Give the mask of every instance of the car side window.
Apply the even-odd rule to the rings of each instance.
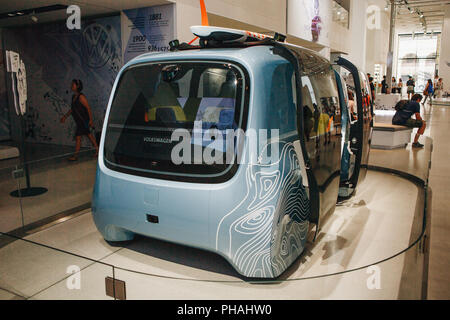
[[[269,108],[267,116],[268,129],[279,129],[279,135],[285,135],[291,133],[296,136],[297,132],[296,92],[295,75],[294,70],[291,63],[284,63],[277,66],[273,71],[271,81],[271,85],[269,101]]]

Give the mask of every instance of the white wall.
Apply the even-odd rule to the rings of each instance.
[[[253,31],[270,30],[286,34],[286,2],[282,0],[205,0],[206,9],[211,16],[221,16],[228,19],[220,20],[222,26],[233,27],[233,21],[240,22],[252,27]],[[176,0],[176,20],[177,38],[182,42],[190,42],[193,38],[189,28],[193,25],[201,25],[201,19],[200,4],[199,0]]]
[[[176,3],[176,38],[181,42],[190,42],[194,37],[190,30],[190,26],[195,25],[201,25],[201,15],[199,1],[197,0],[177,0]]]
[[[349,59],[364,71],[372,73],[374,64],[386,64],[389,29],[389,12],[384,12],[385,0],[351,0],[349,29],[342,26],[332,21],[332,0],[318,0],[318,13],[322,20],[320,36],[318,42],[313,42],[311,28],[312,19],[316,16],[315,0],[205,0],[206,8],[209,14],[211,24],[227,27],[257,31],[276,31],[291,36],[289,41],[312,48],[329,58],[330,52],[341,52],[347,54]],[[201,23],[201,17],[199,0],[173,0],[176,4],[176,22],[177,38],[182,42],[189,42],[194,38],[189,29],[191,25],[197,25]],[[367,15],[366,10],[368,6],[375,4],[380,8],[380,30],[367,30]]]
[[[317,16],[319,16],[322,22],[320,23],[321,31],[317,43],[324,46],[329,47],[330,45],[330,33],[332,17],[331,12],[331,0],[288,0],[287,3],[288,13],[287,33],[295,37],[313,42],[313,37],[311,28],[313,19]]]
[[[445,13],[443,29],[442,33],[441,48],[440,55],[439,76],[444,79],[444,91],[450,92],[450,5],[445,6]]]
[[[345,27],[335,22],[331,22],[330,43],[330,47],[332,51],[337,52],[345,53],[349,53],[351,49],[350,45],[352,40],[351,35],[351,29]]]

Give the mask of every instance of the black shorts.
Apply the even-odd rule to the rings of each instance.
[[[421,128],[423,125],[423,121],[415,119],[409,118],[404,125],[411,128]]]
[[[88,124],[84,125],[80,124],[77,123],[76,128],[75,136],[78,136],[89,135],[90,133],[89,125]]]

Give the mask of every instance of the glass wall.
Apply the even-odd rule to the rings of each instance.
[[[412,76],[416,82],[416,92],[423,92],[426,83],[428,79],[434,79],[439,56],[439,49],[438,44],[441,34],[417,34],[415,35],[399,35],[398,50],[398,59],[397,76],[402,78],[403,82],[407,81],[409,76]]]

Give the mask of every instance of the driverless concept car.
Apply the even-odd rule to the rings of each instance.
[[[126,241],[138,234],[212,251],[221,255],[243,276],[254,278],[275,278],[282,274],[304,250],[310,223],[319,225],[322,218],[335,210],[340,184],[342,137],[341,100],[334,70],[330,62],[309,50],[283,43],[272,37],[236,30],[211,27],[192,27],[193,33],[200,37],[200,47],[172,42],[172,52],[141,55],[124,66],[119,73],[113,88],[103,128],[92,208],[96,227],[107,241]]]

